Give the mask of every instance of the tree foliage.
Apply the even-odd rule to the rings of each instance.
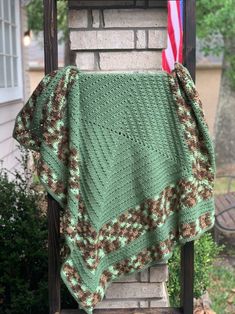
[[[215,0],[196,0],[196,5],[197,36],[202,40],[203,50],[207,56],[210,52],[215,55],[224,54],[225,61],[230,65],[227,72],[231,80],[233,86],[235,89],[235,56],[233,52],[234,48],[235,38],[235,0],[225,0],[221,1]]]
[[[34,31],[35,34],[43,30],[43,0],[32,0],[27,6],[28,24],[28,28],[33,31]],[[58,31],[60,31],[62,35],[60,39],[63,40],[64,38],[67,34],[67,11],[68,5],[67,1],[57,1],[57,19]]]

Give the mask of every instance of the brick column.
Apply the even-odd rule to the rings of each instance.
[[[69,21],[71,49],[77,51],[76,63],[79,68],[83,70],[105,71],[116,70],[158,70],[161,66],[161,50],[166,47],[166,36],[167,14],[166,8],[153,6],[157,4],[162,6],[161,1],[149,1],[149,3],[145,1],[70,1]]]
[[[169,303],[166,286],[166,282],[168,278],[168,269],[166,264],[159,265],[149,268],[145,270],[134,275],[126,276],[125,279],[121,279],[113,282],[107,290],[106,295],[103,301],[97,305],[97,308],[103,309],[110,308],[137,308],[160,307],[165,307],[169,306]]]
[[[167,32],[166,34],[167,18],[166,2],[158,0],[114,1],[90,1],[69,0],[69,21],[71,49],[76,51],[76,66],[82,70],[89,71],[155,71],[161,69],[161,50],[166,47]],[[161,264],[112,283],[108,289],[105,298],[96,308],[122,308],[165,307],[169,306],[169,302],[167,294],[166,283],[168,276],[168,269],[166,264]]]

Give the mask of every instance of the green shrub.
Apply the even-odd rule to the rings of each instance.
[[[0,172],[0,239],[0,314],[46,314],[49,312],[48,307],[48,279],[47,224],[47,219],[46,215],[42,213],[38,207],[41,195],[28,185],[29,177],[27,173],[23,175],[17,172],[11,175],[11,181],[6,171]],[[64,285],[62,286],[61,292],[62,296],[62,305],[69,308],[78,306]]]
[[[210,273],[213,266],[213,261],[218,254],[223,250],[223,246],[218,246],[214,241],[212,236],[210,232],[208,232],[198,239],[194,241],[194,268],[195,272],[194,279],[194,297],[198,298],[205,292],[209,285],[210,279]],[[171,306],[176,307],[180,307],[180,276],[181,272],[180,265],[180,254],[181,250],[179,245],[178,245],[168,263],[169,267],[169,280],[167,284],[170,302]]]
[[[10,181],[5,171],[0,177],[0,197],[1,201],[0,212],[0,226],[1,230],[0,235],[0,285],[1,313],[40,313],[39,309],[41,309],[41,313],[47,313],[48,304],[47,303],[47,245],[46,241],[47,237],[46,228],[46,218],[41,216],[37,208],[37,196],[27,188],[26,181],[18,174],[14,180]]]

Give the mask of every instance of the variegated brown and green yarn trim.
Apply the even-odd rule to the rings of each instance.
[[[38,171],[41,181],[47,190],[59,203],[63,210],[61,230],[68,250],[61,269],[61,275],[69,290],[82,308],[91,314],[95,305],[103,298],[108,285],[116,278],[142,269],[161,261],[167,261],[171,255],[176,244],[181,244],[199,237],[214,225],[214,205],[213,194],[214,172],[214,154],[200,100],[190,75],[182,65],[176,64],[175,70],[169,75],[165,72],[150,74],[94,74],[84,73],[72,66],[47,74],[17,117],[14,133],[15,138],[22,144],[40,152]],[[123,182],[123,189],[119,182]]]
[[[27,102],[21,110],[17,117],[17,122],[15,125],[13,133],[15,138],[19,139],[21,144],[31,149],[38,151],[40,147],[41,142],[40,142],[38,137],[34,134],[31,124],[34,118],[36,109],[36,104],[51,81],[51,80],[56,74],[59,70],[55,70],[43,78],[35,89],[31,96]]]
[[[178,226],[168,231],[168,237],[161,241],[152,241],[158,243],[152,245],[149,247],[140,248],[138,253],[128,258],[121,260],[115,264],[113,264],[106,268],[99,274],[98,278],[100,278],[95,290],[87,289],[87,286],[77,271],[78,267],[73,265],[72,259],[68,260],[63,264],[62,271],[62,276],[67,283],[68,288],[75,297],[76,298],[81,300],[80,306],[88,312],[92,312],[93,307],[104,297],[107,288],[113,280],[125,275],[130,274],[136,271],[140,271],[147,267],[156,264],[156,261],[161,262],[167,261],[172,255],[174,249],[178,242],[179,234]],[[204,232],[210,229],[213,222],[213,215],[208,212],[199,216],[197,220],[190,223],[182,224],[182,233],[186,241],[196,239]],[[197,231],[199,226],[201,231]]]
[[[69,237],[69,241],[78,247],[86,265],[90,269],[96,269],[102,258],[106,254],[124,247],[132,241],[139,238],[140,236],[165,224],[167,218],[172,215],[177,214],[184,217],[183,221],[179,222],[179,229],[182,231],[179,236],[179,241],[183,242],[188,237],[196,235],[201,232],[195,229],[191,235],[190,219],[194,222],[196,208],[191,211],[188,209],[196,206],[194,205],[212,198],[211,189],[207,188],[195,180],[181,180],[165,188],[159,196],[153,199],[147,199],[139,205],[124,212],[118,217],[108,222],[97,232],[89,221],[85,207],[80,196],[78,221],[74,224],[72,222],[73,220],[68,213],[65,215],[64,232]],[[196,217],[202,212],[196,212]],[[208,220],[209,225],[214,222]],[[187,224],[190,230],[187,233]],[[184,216],[182,213],[184,210]],[[186,218],[188,215],[188,221]]]

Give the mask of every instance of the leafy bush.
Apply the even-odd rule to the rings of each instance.
[[[223,245],[220,246],[215,243],[210,232],[208,232],[198,239],[194,241],[194,268],[195,272],[194,281],[194,297],[198,298],[205,292],[209,285],[210,279],[210,273],[213,267],[213,261],[218,254],[223,250]],[[180,265],[180,246],[178,245],[168,263],[169,267],[169,280],[167,284],[170,302],[171,306],[176,307],[180,307],[180,276],[181,272]]]
[[[14,180],[10,181],[6,171],[0,175],[0,196],[1,200],[0,215],[0,226],[1,230],[0,235],[0,298],[1,313],[42,313],[47,313],[47,247],[46,218],[40,215],[37,206],[37,196],[27,188],[26,180],[18,174]]]
[[[29,186],[29,174],[22,174],[15,172],[10,178],[6,171],[0,172],[0,197],[1,201],[0,212],[0,309],[0,314],[28,314],[26,313],[41,314],[48,313],[48,274],[47,235],[47,218],[37,206],[40,202],[41,194]],[[62,304],[68,307],[76,307],[77,305],[65,286],[62,286]]]

